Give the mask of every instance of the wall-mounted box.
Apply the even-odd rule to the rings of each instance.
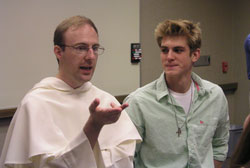
[[[194,67],[203,66],[209,66],[210,64],[210,56],[208,55],[203,55],[205,56],[200,56],[199,60],[193,64]]]

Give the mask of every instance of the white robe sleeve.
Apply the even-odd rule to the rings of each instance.
[[[79,134],[74,141],[72,141],[66,149],[56,156],[53,160],[49,161],[48,159],[47,163],[48,167],[63,168],[81,168],[86,167],[95,168],[97,167],[93,151],[89,142],[85,134],[83,132]]]
[[[43,154],[31,157],[30,159],[30,163],[24,163],[12,162],[8,163],[8,162],[4,164],[3,168],[11,168],[9,167],[18,168],[31,168],[29,167],[36,168],[81,168],[85,167],[96,168],[96,163],[93,151],[92,150],[91,146],[85,134],[82,132],[64,149],[54,154]]]
[[[128,140],[130,141],[126,141],[112,148],[108,149],[102,150],[102,155],[104,159],[105,164],[107,168],[133,168],[133,162],[134,154],[136,143],[136,141],[132,140]]]

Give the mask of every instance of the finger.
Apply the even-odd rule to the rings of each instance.
[[[94,100],[89,107],[89,109],[91,112],[95,111],[97,106],[100,104],[100,100],[97,98],[95,99]]]
[[[120,106],[122,109],[123,110],[129,106],[128,103],[125,103]]]
[[[111,104],[110,104],[112,108],[121,108],[121,110],[123,110],[128,107],[128,103],[125,103],[120,106],[117,106],[116,104],[112,102]]]
[[[123,109],[122,110],[121,106],[116,105],[115,103],[111,102],[110,104],[112,108],[111,111],[113,111],[115,113],[120,113]]]
[[[112,108],[114,108],[118,107],[115,103],[111,102],[110,104]]]

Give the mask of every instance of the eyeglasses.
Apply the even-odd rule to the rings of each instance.
[[[71,48],[75,50],[77,54],[81,55],[85,55],[83,56],[87,55],[87,54],[90,49],[88,45],[79,44],[71,46],[69,45],[68,45],[63,44],[59,46],[63,47],[67,47]],[[98,45],[94,45],[93,47],[92,45],[92,49],[95,55],[99,55],[103,54],[105,49],[102,47]]]

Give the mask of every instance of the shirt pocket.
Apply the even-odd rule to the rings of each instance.
[[[217,126],[218,120],[217,118],[213,117],[207,117],[207,118],[198,122],[194,124],[192,124],[192,132],[193,136],[195,139],[197,145],[199,146],[208,147],[211,143]]]

